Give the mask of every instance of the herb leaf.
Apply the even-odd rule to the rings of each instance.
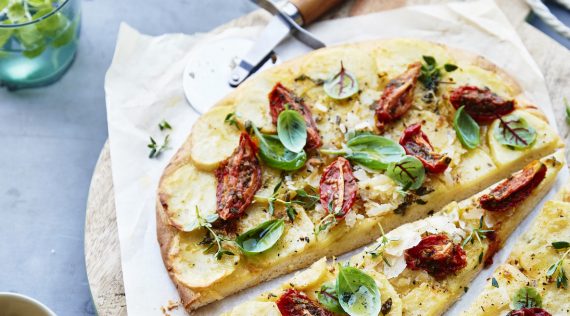
[[[335,281],[330,281],[323,284],[321,287],[319,292],[317,292],[317,298],[320,304],[328,310],[337,313],[342,314],[344,312],[339,302],[338,297],[336,291],[336,286]]]
[[[566,241],[559,241],[555,242],[552,242],[552,246],[556,249],[561,249],[570,248],[570,243]]]
[[[170,148],[168,147],[169,141],[169,136],[171,135],[166,135],[164,139],[163,144],[159,145],[157,143],[151,136],[150,139],[150,143],[146,145],[151,150],[149,154],[149,158],[156,158],[160,156],[162,152]]]
[[[236,242],[244,254],[249,255],[254,255],[270,249],[279,240],[283,233],[285,225],[283,219],[276,219],[267,221],[255,227],[240,235],[236,238]]]
[[[424,181],[425,177],[425,170],[421,161],[413,156],[405,156],[397,162],[390,163],[385,174],[401,185],[404,191],[409,190],[414,190],[420,188]]]
[[[362,165],[367,168],[374,170],[386,170],[389,164],[391,163],[400,161],[405,155],[405,151],[403,147],[392,140],[382,136],[362,134],[352,138],[346,143],[351,152],[345,156],[348,159]]]
[[[303,167],[307,159],[307,155],[303,149],[298,153],[290,151],[283,145],[278,137],[274,135],[267,135],[263,134],[254,126],[252,126],[254,132],[259,142],[260,152],[259,150],[260,157],[268,166],[276,169],[288,171],[294,171]]]
[[[536,289],[531,287],[523,287],[518,290],[513,298],[513,302],[515,309],[542,307],[542,299],[540,295]]]
[[[159,124],[159,126],[158,124],[160,130],[162,131],[167,129],[170,130],[172,129],[172,126],[167,121],[163,119]]]
[[[224,237],[219,235],[214,231],[212,227],[212,223],[218,218],[218,214],[211,214],[205,218],[200,215],[199,210],[197,205],[196,207],[196,213],[199,227],[206,228],[208,232],[205,238],[198,244],[203,245],[209,245],[204,251],[205,253],[211,250],[216,245],[217,249],[214,256],[218,261],[222,259],[223,255],[234,255],[234,253],[228,250],[223,247],[223,243],[229,240]]]
[[[381,309],[381,298],[379,290],[374,279],[359,269],[352,267],[343,267],[339,265],[339,270],[336,282],[336,290],[340,305],[345,312],[352,316],[371,315],[378,315]]]
[[[341,60],[341,68],[339,72],[331,78],[325,82],[324,87],[325,93],[330,97],[338,100],[347,98],[353,95],[358,92],[359,87],[356,79],[351,73],[347,72],[343,65]]]
[[[304,119],[299,112],[292,110],[284,110],[278,115],[277,130],[279,139],[285,148],[295,153],[300,153],[303,149],[306,143],[307,137],[307,127]]]
[[[454,128],[459,139],[463,146],[469,149],[474,149],[479,145],[480,141],[480,128],[477,122],[464,110],[464,106],[462,106],[455,112],[454,123]]]
[[[566,120],[567,124],[570,124],[570,105],[566,97],[564,97],[563,100],[565,108],[566,116]],[[1,38],[0,41],[1,42]],[[1,44],[0,45],[1,47]]]
[[[521,149],[529,147],[536,140],[537,134],[534,128],[529,125],[523,118],[513,114],[503,117],[499,117],[500,122],[495,128],[493,133],[496,140],[503,145],[517,149]]]
[[[448,72],[452,72],[458,69],[458,66],[457,66],[453,64],[445,64],[444,67],[445,71]]]
[[[496,277],[495,279],[493,276],[492,281],[491,283],[493,287],[499,288],[499,285],[497,279],[496,281]]]

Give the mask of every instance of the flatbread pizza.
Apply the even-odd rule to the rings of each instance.
[[[254,315],[275,315],[290,316],[313,315],[387,315],[391,316],[410,315],[430,316],[443,314],[458,298],[468,290],[471,281],[484,267],[492,262],[493,256],[501,247],[503,243],[552,186],[563,163],[558,159],[564,159],[560,153],[534,162],[500,183],[468,199],[458,202],[453,202],[427,218],[403,225],[381,236],[378,240],[363,251],[345,262],[332,262],[328,264],[324,258],[275,289],[261,295],[252,300],[239,305],[223,316]],[[501,210],[489,206],[488,199],[501,193],[507,188],[512,189],[522,182],[532,184],[518,201]],[[479,315],[478,307],[464,315]],[[488,306],[491,299],[481,298],[481,304]],[[492,310],[487,315],[503,315]]]
[[[524,97],[524,93],[512,78],[484,58],[438,44],[410,39],[397,39],[352,44],[319,50],[255,75],[221,101],[195,123],[189,136],[165,170],[158,189],[157,208],[157,232],[164,263],[181,296],[184,307],[191,310],[283,274],[305,267],[325,256],[336,256],[372,242],[380,235],[378,224],[386,233],[399,226],[424,218],[451,202],[465,199],[522,168],[531,161],[545,157],[564,146],[541,111]],[[519,198],[507,191],[487,201],[489,208],[506,209]]]

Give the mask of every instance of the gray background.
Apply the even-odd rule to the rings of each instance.
[[[0,89],[0,291],[12,291],[29,295],[45,303],[59,315],[95,315],[91,299],[84,264],[83,237],[86,199],[92,172],[101,149],[107,137],[106,115],[103,85],[105,72],[111,61],[120,21],[124,21],[144,33],[154,35],[175,32],[203,32],[256,8],[246,0],[103,0],[89,1],[82,2],[82,32],[78,55],[70,71],[57,83],[45,88],[12,92]],[[566,24],[570,24],[570,14],[565,13]],[[566,46],[570,48],[570,41],[562,40]],[[540,28],[544,26],[531,18]],[[555,7],[555,12],[562,11]]]

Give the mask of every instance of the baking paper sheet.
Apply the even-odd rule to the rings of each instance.
[[[156,236],[155,221],[155,194],[159,178],[168,161],[185,139],[198,116],[188,105],[184,97],[181,80],[187,54],[205,38],[232,36],[255,38],[267,19],[267,15],[257,14],[250,17],[249,26],[240,26],[216,32],[216,35],[197,35],[171,34],[155,37],[143,35],[126,25],[121,26],[114,58],[107,75],[105,85],[113,177],[115,193],[118,229],[121,247],[122,265],[128,315],[162,315],[161,308],[171,301],[179,301],[179,297],[163,265]],[[483,55],[516,77],[530,99],[545,111],[552,125],[556,126],[552,109],[543,78],[538,68],[504,15],[491,0],[412,7],[363,16],[322,22],[311,27],[311,31],[329,45],[372,39],[401,37],[418,38],[435,41]],[[495,265],[483,271],[460,301],[449,310],[447,315],[454,315],[463,310],[478,293],[496,266],[505,260],[515,240],[527,228],[536,211],[519,228],[495,258]],[[200,309],[197,315],[215,315],[288,279],[290,275],[266,283]],[[163,119],[168,120],[174,128],[169,133],[171,150],[164,152],[159,159],[149,159],[147,146],[150,135],[160,143],[167,133],[159,131],[157,124]],[[276,49],[278,55],[284,60],[306,53],[308,48],[290,38]],[[549,197],[566,181],[569,172],[564,169]],[[171,315],[185,315],[183,308],[172,310]],[[351,256],[347,253],[341,259]]]

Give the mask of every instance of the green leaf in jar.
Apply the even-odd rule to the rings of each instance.
[[[38,31],[39,31],[48,36],[55,36],[59,33],[63,32],[67,26],[68,20],[64,15],[59,12],[57,12],[43,19],[36,24]],[[51,8],[45,8],[40,10],[34,14],[33,19],[37,19],[46,16],[54,10]]]
[[[8,6],[10,2],[10,0],[0,0],[0,12],[4,11]]]
[[[35,24],[31,24],[29,25],[22,26],[16,29],[16,37],[20,43],[24,48],[23,55],[29,58],[33,58],[41,54],[45,50],[46,46],[46,41],[44,35],[40,32],[38,30]]]
[[[236,242],[244,254],[249,255],[254,255],[265,251],[273,247],[283,234],[285,225],[283,219],[276,219],[267,221],[255,227],[240,235],[236,238]]]
[[[454,119],[454,128],[456,132],[458,138],[464,147],[469,149],[473,149],[477,147],[480,143],[480,128],[477,122],[464,110],[464,106],[461,106],[456,112]]]
[[[267,135],[263,134],[255,127],[252,128],[259,142],[260,151],[259,152],[260,158],[270,167],[281,170],[288,171],[294,171],[303,167],[307,159],[307,155],[303,149],[300,153],[295,153],[285,148],[278,137],[274,135]]]
[[[420,188],[424,181],[425,177],[425,170],[421,161],[413,156],[406,156],[397,162],[390,163],[387,169],[386,174],[395,181],[401,185],[403,190],[414,190]]]
[[[67,23],[67,27],[64,28],[63,32],[58,33],[58,34],[54,39],[52,42],[52,46],[56,48],[58,48],[68,44],[72,42],[76,37],[78,27],[79,23],[79,16],[77,16],[73,21],[72,23]]]
[[[9,20],[10,20],[15,24],[27,22],[30,18],[29,14],[26,10],[24,6],[23,2],[16,1],[12,1],[8,6],[7,11],[6,9],[6,14]]]
[[[493,135],[498,142],[503,145],[516,149],[523,149],[532,145],[536,139],[537,134],[534,128],[528,124],[526,120],[514,114],[513,114],[498,118],[500,119],[499,123],[494,127]]]
[[[0,28],[0,50],[6,44],[12,35],[13,33],[13,29],[11,28]],[[8,25],[12,23],[8,20],[4,20],[6,21],[0,22],[0,24]]]
[[[339,100],[348,98],[357,93],[359,88],[358,83],[355,77],[345,69],[341,61],[341,66],[340,71],[331,78],[325,82],[324,87],[325,93],[331,98]]]
[[[516,309],[542,307],[542,300],[541,296],[535,288],[529,287],[524,287],[519,289],[516,293],[513,298],[513,304]]]
[[[392,140],[385,137],[374,135],[369,135],[363,134],[350,139],[347,143],[347,146],[350,150],[345,157],[352,161],[362,165],[367,168],[374,170],[386,170],[390,163],[399,161],[401,159],[405,156],[405,151],[403,147]]]
[[[334,281],[330,281],[323,284],[321,287],[319,292],[317,292],[317,298],[319,302],[323,307],[332,312],[340,314],[344,313],[344,312],[339,302],[336,290],[336,285]]]
[[[352,267],[345,267],[339,266],[339,270],[336,281],[336,290],[339,303],[345,312],[352,316],[378,315],[381,309],[381,298],[379,290],[374,279],[359,269]]]
[[[298,153],[302,151],[306,143],[307,137],[307,127],[304,119],[299,112],[292,110],[283,110],[278,117],[277,128],[278,136],[283,146],[294,153]]]

